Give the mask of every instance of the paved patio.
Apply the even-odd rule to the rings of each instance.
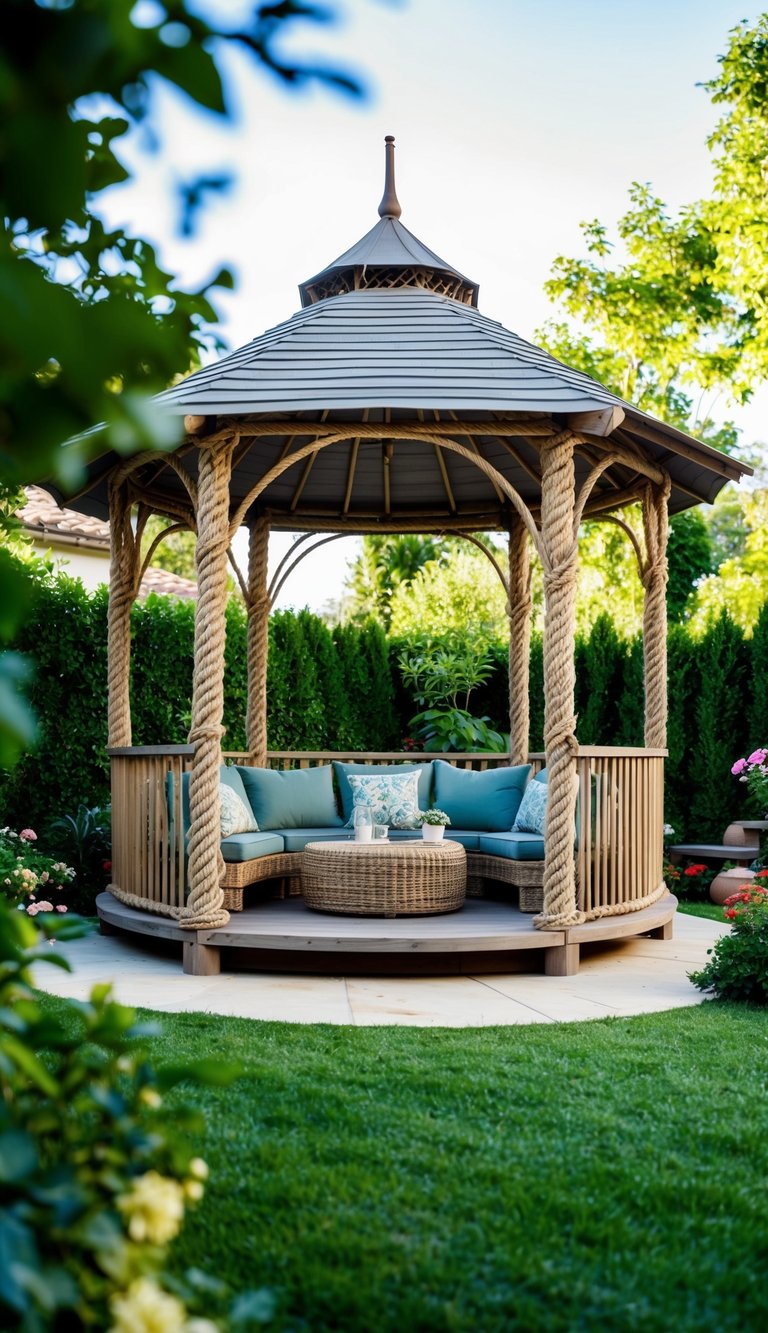
[[[535,975],[499,975],[434,977],[350,977],[231,972],[210,978],[184,976],[177,956],[150,948],[128,936],[93,936],[55,947],[66,953],[75,969],[72,974],[40,964],[34,978],[41,989],[60,996],[86,999],[94,983],[113,982],[116,998],[123,1003],[166,1012],[202,1012],[272,1021],[368,1025],[441,1026],[451,1027],[553,1023],[655,1012],[698,1004],[703,998],[686,977],[688,972],[706,963],[707,950],[728,927],[706,919],[678,914],[675,921],[675,938],[668,942],[642,938],[597,946],[584,957],[577,976],[558,978]]]

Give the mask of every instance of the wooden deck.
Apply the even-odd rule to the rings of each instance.
[[[460,911],[437,916],[396,918],[346,917],[311,911],[301,899],[271,900],[248,908],[230,919],[228,925],[214,930],[186,931],[168,917],[129,908],[105,892],[96,901],[102,931],[117,929],[182,943],[185,972],[195,975],[216,975],[221,969],[221,949],[229,950],[233,962],[256,971],[312,971],[416,974],[425,972],[542,971],[549,975],[571,975],[578,970],[580,945],[646,934],[669,940],[677,901],[670,893],[648,909],[600,919],[563,930],[539,931],[533,926],[531,916],[502,901],[469,898]]]

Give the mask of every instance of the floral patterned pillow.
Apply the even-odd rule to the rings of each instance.
[[[355,808],[361,804],[371,808],[373,823],[385,824],[393,828],[406,829],[417,828],[419,823],[418,783],[419,772],[411,772],[407,774],[367,776],[350,774],[348,779],[353,795],[353,810],[347,826],[353,827]]]
[[[512,831],[518,831],[538,834],[544,837],[546,812],[548,795],[548,783],[532,780],[526,788]]]
[[[237,793],[228,785],[220,783],[220,819],[221,837],[226,838],[238,833],[258,831],[258,824],[251,810],[245,804]]]

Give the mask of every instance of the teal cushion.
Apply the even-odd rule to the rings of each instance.
[[[427,809],[432,803],[431,799],[433,768],[432,762],[377,765],[333,760],[332,764],[339,791],[343,819],[344,823],[350,819],[353,807],[352,791],[348,779],[350,775],[388,776],[413,772],[419,772],[418,795],[419,809]]]
[[[284,851],[284,840],[279,834],[258,832],[236,834],[221,840],[221,848],[224,861],[230,863],[240,863]]]
[[[235,767],[223,765],[220,768],[220,782],[230,787],[239,797],[247,808],[251,808],[244,785],[239,773]],[[182,813],[184,837],[188,835],[190,824],[189,785],[190,779],[190,772],[185,772],[182,776],[181,788],[182,792]],[[166,790],[171,831],[175,828],[175,819],[176,815],[174,795],[174,774],[169,771],[166,776]]]
[[[548,796],[548,782],[534,780],[527,785],[512,829],[513,833],[519,831],[536,834],[543,837],[545,833],[545,825]]]
[[[479,772],[458,768],[442,760],[435,760],[435,806],[450,816],[452,826],[459,829],[485,831],[509,831],[516,817],[530,770],[530,765],[504,766]]]
[[[482,853],[519,861],[544,860],[544,838],[530,833],[513,831],[504,833],[479,835],[479,848]]]
[[[284,842],[286,852],[297,852],[302,851],[308,842],[339,841],[349,842],[353,841],[353,835],[350,830],[336,828],[320,827],[309,828],[285,829],[280,832]]]
[[[238,768],[254,814],[261,830],[310,828],[315,827],[340,827],[343,822],[337,812],[334,795],[331,769],[327,765],[314,768],[286,770],[244,767]]]

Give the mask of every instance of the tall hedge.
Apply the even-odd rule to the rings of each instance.
[[[83,802],[98,805],[108,800],[108,762],[106,754],[106,589],[88,595],[79,582],[63,576],[36,586],[29,618],[15,646],[31,658],[36,672],[30,695],[41,724],[38,745],[10,774],[0,774],[0,821],[34,826]],[[718,840],[730,819],[753,815],[744,788],[729,775],[733,759],[768,740],[768,606],[760,615],[750,641],[725,613],[697,640],[681,624],[669,627],[669,757],[666,776],[666,814],[681,839]],[[399,749],[416,706],[401,680],[396,661],[406,641],[388,641],[378,623],[330,628],[311,613],[282,611],[271,616],[268,685],[268,740],[271,749]],[[194,604],[152,596],[133,610],[132,707],[136,744],[184,742],[190,723]],[[578,735],[583,743],[643,745],[642,639],[621,639],[608,617],[600,617],[589,635],[576,640]],[[233,600],[228,607],[225,659],[225,748],[245,749],[246,667],[246,619],[242,604]],[[501,730],[508,729],[507,645],[491,644],[492,674],[472,697],[471,708]],[[543,657],[541,636],[533,635],[530,660],[531,749],[543,749]]]

